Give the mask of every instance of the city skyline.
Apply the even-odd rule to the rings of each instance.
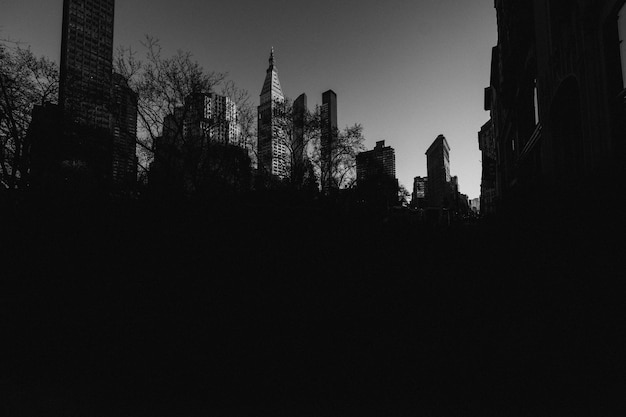
[[[378,2],[243,2],[71,0],[0,0],[0,223],[5,243],[0,258],[3,298],[0,325],[3,330],[2,415],[51,416],[392,416],[625,416],[624,384],[623,231],[626,227],[621,201],[626,165],[626,0],[474,0],[430,0]],[[497,29],[488,23],[495,9]]]
[[[424,153],[436,135],[445,134],[453,151],[450,163],[453,174],[459,177],[461,191],[472,197],[480,195],[480,153],[476,142],[477,133],[489,117],[482,107],[484,86],[488,85],[491,48],[496,43],[495,14],[491,0],[465,5],[450,0],[441,2],[425,1],[409,5],[399,2],[393,5],[355,5],[349,2],[340,4],[292,5],[271,2],[260,5],[241,1],[212,6],[211,16],[220,15],[223,19],[198,20],[206,6],[185,2],[173,5],[163,1],[123,3],[116,5],[114,46],[130,46],[141,53],[140,42],[145,33],[160,38],[166,56],[178,49],[189,50],[205,69],[228,72],[231,80],[249,92],[252,100],[257,100],[269,50],[273,45],[281,71],[281,79],[286,97],[294,98],[304,92],[310,97],[309,108],[321,103],[321,93],[332,88],[341,98],[338,114],[339,128],[359,122],[364,126],[365,145],[369,150],[380,139],[397,149],[397,179],[409,189],[414,177],[427,175]],[[43,5],[31,0],[1,0],[0,7],[5,11],[0,19],[0,36],[27,43],[37,55],[44,55],[59,62],[62,0],[50,1]],[[241,15],[242,6],[253,18]],[[31,13],[35,6],[41,13]],[[365,30],[372,27],[381,28],[375,31]]]

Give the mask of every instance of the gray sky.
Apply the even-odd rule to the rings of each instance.
[[[411,190],[413,177],[427,175],[425,150],[440,133],[445,135],[451,147],[450,162],[452,175],[458,175],[461,191],[471,198],[479,197],[481,169],[477,133],[489,116],[483,109],[483,91],[489,80],[491,48],[497,41],[494,0],[319,0],[315,1],[281,0],[236,0],[218,1],[196,0],[116,0],[115,43],[140,49],[139,41],[147,34],[160,38],[167,54],[177,49],[190,50],[205,69],[227,72],[240,87],[247,89],[257,102],[264,79],[270,48],[274,46],[279,77],[285,94],[293,99],[303,92],[307,94],[310,108],[321,101],[321,93],[330,88],[337,92],[339,126],[363,123],[367,149],[371,149],[379,139],[396,150],[396,169],[399,182]],[[0,0],[0,37],[23,41],[31,46],[35,54],[48,56],[58,62],[60,55],[62,0]]]

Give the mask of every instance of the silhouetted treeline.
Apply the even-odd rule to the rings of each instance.
[[[3,415],[67,414],[134,415],[247,415],[251,413],[280,415],[411,414],[422,412],[427,415],[583,415],[620,410],[624,347],[620,247],[601,237],[611,222],[604,219],[574,227],[564,222],[530,225],[498,221],[432,229],[398,216],[347,210],[332,203],[306,204],[275,200],[250,199],[226,202],[84,201],[77,203],[21,201],[20,210],[2,211],[4,248],[2,321],[5,333],[2,386],[9,399],[3,402]]]

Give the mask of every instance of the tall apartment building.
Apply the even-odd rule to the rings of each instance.
[[[111,101],[114,13],[114,0],[64,0],[63,7],[62,40],[61,49],[59,99],[60,106],[68,119],[79,124],[97,128],[110,129],[111,115],[108,109]]]
[[[337,96],[334,91],[328,90],[322,94],[322,105],[320,110],[321,114],[321,154],[322,176],[321,180],[322,184],[322,192],[326,193],[337,186],[333,180],[332,173],[332,167],[333,149],[338,139],[337,104]]]
[[[494,125],[491,119],[484,124],[478,134],[479,149],[482,155],[481,193],[480,202],[483,213],[491,213],[495,212],[497,189],[497,177],[496,173],[497,167],[497,156],[494,132]]]
[[[137,94],[130,89],[124,77],[113,72],[114,0],[64,0],[63,11],[59,96],[59,104],[65,122],[63,130],[59,165],[76,167],[86,178],[78,181],[94,185],[126,189],[136,181]]]
[[[431,207],[445,207],[450,204],[450,185],[451,181],[449,161],[449,156],[450,148],[444,135],[439,135],[431,145],[426,152],[427,160],[428,183],[427,204]]]
[[[385,146],[385,140],[376,142],[376,146],[373,150],[360,153],[357,156],[357,181],[361,183],[380,176],[395,179],[395,150],[389,146]]]
[[[228,97],[219,95],[212,93],[195,93],[185,99],[185,114],[183,124],[183,136],[189,138],[205,138],[213,142],[228,145],[242,146],[237,107],[235,103]]]
[[[291,168],[294,183],[301,183],[304,177],[305,165],[305,127],[307,108],[307,96],[303,93],[293,102],[293,114],[292,112],[294,134],[291,152],[291,164],[293,165]]]
[[[241,138],[237,106],[230,98],[212,93],[195,93],[185,97],[183,105],[175,107],[173,113],[166,116],[163,121],[162,134],[155,141],[155,152],[159,155],[156,159],[173,161],[182,157],[183,152],[190,152],[199,156],[198,152],[202,149],[204,143],[209,143],[225,145],[232,145],[245,148],[245,144],[241,142]]]
[[[129,87],[125,78],[119,74],[113,74],[113,80],[111,93],[112,103],[110,109],[112,113],[112,132],[113,136],[112,153],[112,178],[114,183],[130,185],[137,179],[137,172],[136,142],[137,130],[137,94]]]
[[[191,194],[205,191],[219,183],[231,188],[246,187],[250,162],[246,147],[241,138],[237,107],[230,98],[213,93],[195,93],[186,97],[182,106],[177,106],[172,113],[164,118],[161,137],[156,138],[154,145],[155,159],[151,166],[150,181],[155,187],[165,190],[170,186]]]
[[[357,170],[357,184],[361,200],[365,201],[369,204],[379,205],[381,204],[387,207],[398,204],[398,182],[396,178],[395,161],[395,150],[389,146],[385,146],[385,141],[378,141],[374,149],[358,154],[356,158]]]
[[[411,205],[416,208],[421,208],[425,207],[425,199],[428,191],[428,177],[423,177],[419,176],[414,178],[413,188],[412,195],[412,200]]]
[[[281,139],[279,130],[274,121],[276,115],[285,99],[281,87],[276,66],[275,65],[274,51],[272,47],[269,60],[269,64],[260,97],[260,104],[257,109],[258,113],[258,157],[259,169],[273,176],[283,179],[289,175],[289,151],[285,142]]]

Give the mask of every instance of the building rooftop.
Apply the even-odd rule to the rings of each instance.
[[[430,146],[426,151],[426,155],[428,155],[436,146],[440,144],[446,148],[448,152],[449,152],[451,148],[450,147],[444,135],[440,134]]]
[[[272,47],[269,59],[269,65],[263,87],[260,95],[262,96],[270,94],[271,96],[276,97],[284,98],[277,71],[275,64],[274,49]]]

